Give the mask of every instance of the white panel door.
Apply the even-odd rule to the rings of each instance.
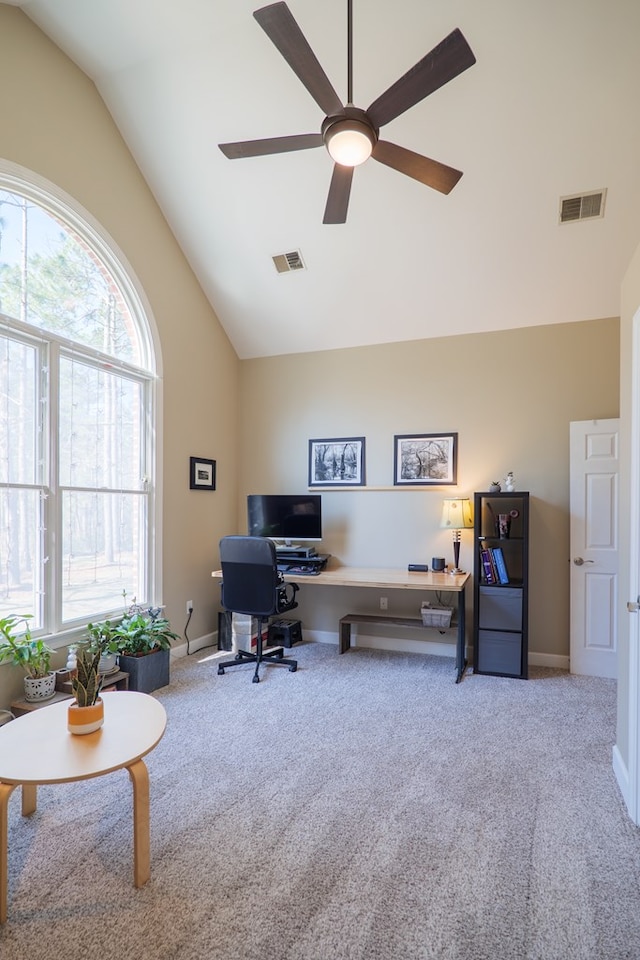
[[[619,551],[618,527],[619,509],[619,419],[596,420],[570,423],[570,622],[570,673],[617,678],[617,610]]]

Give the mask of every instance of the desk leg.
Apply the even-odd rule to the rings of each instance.
[[[8,807],[9,797],[15,788],[14,784],[0,783],[0,924],[4,924],[7,920],[8,880]]]
[[[458,626],[457,639],[456,668],[457,672],[456,683],[461,681],[467,665],[465,657],[465,638],[466,634],[465,621],[465,589],[463,588],[458,595]]]
[[[339,628],[339,654],[343,654],[350,649],[351,643],[351,623],[340,621]]]
[[[141,759],[127,767],[133,786],[133,831],[134,853],[134,887],[142,887],[148,880],[150,876],[150,824],[149,801],[149,779],[147,767]]]

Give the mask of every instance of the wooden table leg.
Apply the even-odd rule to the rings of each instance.
[[[37,784],[22,784],[22,816],[28,816],[32,814],[36,811],[37,803]]]
[[[133,786],[133,821],[134,863],[134,887],[142,887],[148,880],[150,876],[150,822],[149,799],[149,780],[148,771],[143,760],[139,760],[127,767]]]
[[[0,783],[0,924],[4,924],[7,920],[8,880],[8,807],[9,797],[17,785]]]

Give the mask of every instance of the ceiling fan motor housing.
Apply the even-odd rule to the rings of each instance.
[[[325,117],[321,130],[323,141],[329,153],[336,162],[354,166],[368,159],[377,143],[379,130],[373,125],[365,111],[348,104],[338,113]],[[350,159],[345,161],[345,149]]]

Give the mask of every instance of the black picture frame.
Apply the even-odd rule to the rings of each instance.
[[[355,486],[364,486],[366,482],[365,477],[365,437],[350,437],[345,438],[310,439],[308,450],[308,487]]]
[[[190,489],[195,490],[207,490],[211,491],[216,489],[216,461],[211,459],[192,456],[190,459]]]
[[[455,485],[457,481],[458,433],[421,433],[394,435],[394,486],[438,486]]]

